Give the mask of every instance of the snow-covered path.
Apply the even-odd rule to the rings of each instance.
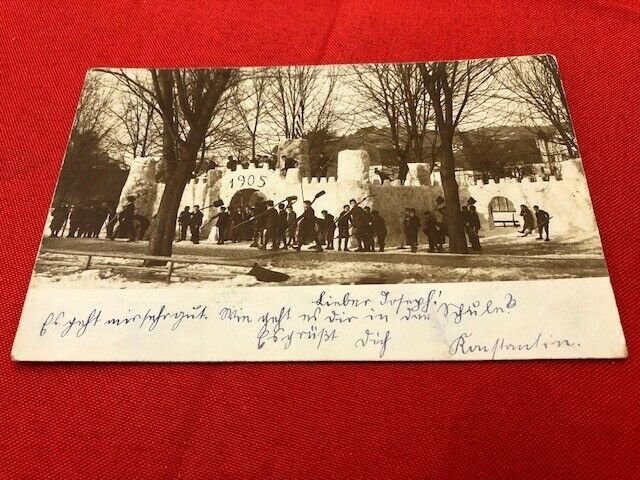
[[[414,254],[406,250],[390,249],[386,252],[365,253],[328,251],[318,253],[303,249],[300,253],[292,251],[266,251],[250,248],[245,244],[227,244],[222,246],[207,244],[194,245],[188,242],[176,243],[174,257],[196,257],[250,265],[254,263],[286,273],[292,277],[284,285],[388,283],[412,283],[565,278],[608,275],[597,238],[544,242],[510,235],[503,238],[496,236],[485,239],[483,253],[466,255],[434,254],[424,251]],[[70,261],[75,265],[54,265],[43,262],[37,262],[34,280],[37,284],[58,285],[81,284],[87,287],[105,287],[122,288],[134,286],[153,287],[163,280],[162,274],[119,269],[118,265],[139,265],[140,261],[94,257],[91,270],[81,270],[82,258],[42,253],[41,259]],[[171,286],[238,286],[267,285],[246,274],[249,268],[208,265],[182,265],[177,268]],[[98,253],[110,252],[144,254],[147,246],[146,242],[129,243],[120,241],[112,242],[99,239],[43,239],[43,249],[67,250]]]

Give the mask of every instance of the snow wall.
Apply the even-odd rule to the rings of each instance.
[[[300,168],[290,169],[285,173],[280,170],[270,170],[266,164],[257,168],[252,164],[247,168],[239,168],[234,171],[218,168],[191,180],[185,189],[180,207],[200,205],[204,214],[203,238],[215,239],[215,221],[209,222],[219,209],[210,205],[220,198],[228,207],[236,195],[258,192],[266,198],[278,202],[293,194],[299,197],[293,208],[299,215],[303,209],[302,200],[310,200],[321,191],[326,192],[314,202],[313,207],[318,217],[324,208],[336,216],[352,198],[358,201],[370,195],[361,205],[377,209],[387,222],[389,245],[401,243],[404,208],[413,206],[422,220],[424,210],[434,210],[436,197],[443,194],[441,187],[422,184],[418,181],[409,181],[402,187],[397,180],[380,185],[375,176],[371,182],[368,152],[357,150],[346,150],[338,154],[338,177],[309,178],[302,175]],[[459,191],[461,205],[471,197],[475,199],[484,234],[499,227],[494,227],[490,205],[495,197],[506,197],[516,210],[515,219],[522,220],[518,215],[520,204],[538,205],[552,216],[551,234],[597,233],[594,215],[580,159],[564,162],[562,172],[563,180],[536,178],[536,182],[526,178],[522,182],[509,178],[491,181],[487,184],[461,185]],[[137,211],[151,219],[155,215],[164,186],[155,182],[155,161],[136,161],[133,166],[121,194],[120,208],[125,204],[127,195],[144,195],[136,203]],[[415,169],[416,179],[425,176],[417,164]]]
[[[525,204],[531,208],[536,205],[548,212],[553,218],[550,224],[552,234],[573,234],[597,231],[592,207],[585,180],[578,178],[559,181],[552,178],[548,181],[540,181],[532,182],[526,178],[521,184],[514,179],[504,180],[499,183],[482,184],[459,187],[460,204],[465,204],[470,197],[474,197],[484,233],[502,227],[494,227],[490,204],[495,197],[505,197],[510,201],[516,210],[515,218],[521,222],[519,215],[520,204]],[[377,209],[387,222],[390,243],[399,243],[402,237],[402,223],[405,207],[415,208],[421,220],[425,210],[433,211],[435,207],[435,199],[443,193],[441,186],[400,186],[395,181],[389,184],[370,186],[373,197],[373,208]]]
[[[132,160],[129,174],[121,192],[118,207],[118,211],[122,209],[128,202],[127,197],[132,195],[138,197],[135,201],[135,208],[137,213],[146,217],[150,220],[155,215],[158,201],[159,203],[158,189],[159,185],[156,180],[156,170],[158,158],[152,157],[137,157]]]

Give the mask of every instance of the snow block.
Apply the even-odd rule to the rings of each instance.
[[[344,181],[369,182],[369,173],[370,161],[368,153],[364,150],[344,150],[339,152],[338,157],[338,180]]]
[[[298,168],[291,168],[286,171],[286,183],[292,184],[296,184],[299,183],[300,179],[300,172]]]
[[[154,207],[156,203],[156,197],[158,189],[156,179],[156,171],[157,159],[153,157],[138,157],[133,159],[129,174],[121,192],[118,209],[123,208],[128,202],[127,197],[132,196],[136,196],[135,205],[136,214],[137,213],[151,219],[154,213]]]

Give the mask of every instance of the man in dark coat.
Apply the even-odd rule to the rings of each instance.
[[[69,210],[66,205],[58,205],[53,209],[52,214],[52,219],[50,225],[51,234],[49,235],[52,237],[57,237],[64,233],[60,231],[63,229],[68,216]]]
[[[264,216],[265,218],[266,236],[262,248],[267,248],[267,244],[271,241],[271,249],[276,251],[279,247],[279,224],[280,220],[278,212],[274,206],[274,202],[270,200],[266,202],[267,209]]]
[[[278,206],[278,230],[277,234],[278,238],[278,247],[282,243],[284,250],[288,249],[287,242],[288,216],[288,212],[287,212],[284,204],[280,203]]]
[[[397,248],[400,249],[404,249],[406,244],[407,246],[408,244],[407,229],[407,225],[408,221],[410,208],[408,208],[408,207],[404,209],[404,216],[402,220],[403,229],[403,233],[402,244]]]
[[[436,226],[436,222],[435,218],[429,210],[425,211],[423,226],[423,231],[427,237],[429,246],[428,250],[429,252],[442,251],[442,247],[438,240],[439,235]]]
[[[436,198],[436,206],[435,210],[434,215],[436,219],[436,228],[438,232],[438,243],[441,248],[445,242],[446,238],[448,235],[448,229],[446,213],[445,200],[441,195]]]
[[[545,211],[541,209],[535,204],[533,208],[535,213],[537,227],[539,236],[536,240],[543,240],[543,231],[545,234],[546,238],[544,238],[545,241],[549,241],[549,229],[550,215]]]
[[[293,209],[292,205],[290,203],[286,208],[287,216],[286,239],[286,247],[294,247],[297,225],[297,216]]]
[[[127,199],[128,202],[118,214],[118,224],[113,235],[119,238],[124,236],[128,237],[128,241],[132,242],[135,241],[134,216],[135,214],[135,196],[128,196]]]
[[[67,236],[72,238],[76,236],[80,231],[84,216],[84,208],[81,204],[77,204],[72,207],[69,217],[69,231]]]
[[[191,221],[191,214],[189,206],[185,206],[183,210],[178,217],[178,222],[180,229],[180,234],[178,242],[186,240],[187,232],[189,228]]]
[[[95,221],[93,227],[93,238],[99,238],[100,233],[103,226],[107,220],[109,213],[109,204],[106,202],[104,202],[99,206],[97,208]]]
[[[409,170],[408,163],[403,155],[398,154],[397,156],[399,167],[398,179],[400,180],[402,186],[403,184],[404,186]]]
[[[520,212],[520,216],[523,217],[523,226],[519,233],[523,233],[523,236],[527,236],[534,231],[535,225],[535,221],[533,213],[529,209],[526,205],[522,204]]]
[[[372,217],[371,224],[373,232],[377,241],[380,252],[384,252],[386,238],[387,234],[387,230],[386,223],[383,217],[380,216],[378,210],[373,210],[371,213]],[[373,240],[372,243],[372,251],[374,251],[373,246]]]
[[[366,225],[364,233],[364,250],[369,252],[374,251],[374,233],[372,223],[373,217],[372,219],[371,209],[368,205],[363,208],[365,215]]]
[[[468,237],[471,244],[471,249],[475,251],[480,251],[481,247],[478,233],[481,228],[480,220],[475,205],[470,205],[468,208],[468,212],[466,217],[466,221],[465,228]]]
[[[243,225],[240,225],[244,220],[243,212],[241,207],[236,207],[231,214],[231,223],[230,227],[231,233],[231,238],[234,243],[238,243],[242,238],[242,231]]]
[[[311,239],[315,241],[315,250],[321,252],[323,250],[320,244],[320,240],[318,237],[316,227],[316,219],[314,210],[311,205],[311,201],[306,200],[304,203],[304,211],[298,219],[299,225],[298,243],[296,248],[299,252],[305,239]]]
[[[335,223],[335,217],[329,213],[326,209],[322,211],[323,219],[323,230],[325,237],[325,242],[328,250],[334,250]]]
[[[221,205],[220,211],[217,215],[217,220],[216,225],[218,228],[218,239],[217,244],[224,244],[225,240],[227,240],[229,228],[231,223],[230,216],[225,207]]]
[[[358,244],[356,251],[364,251],[366,231],[368,227],[367,218],[363,208],[359,206],[355,199],[350,199],[350,217],[353,228],[353,234]]]
[[[407,242],[411,249],[411,252],[416,253],[418,244],[418,234],[420,227],[420,222],[416,214],[415,208],[410,208],[406,226],[407,238]]]
[[[349,239],[350,217],[350,209],[349,205],[344,205],[343,210],[340,214],[337,221],[338,231],[338,251],[342,251],[341,250],[342,241],[344,240],[344,251],[349,251],[348,246]]]
[[[200,210],[199,205],[195,205],[193,213],[191,217],[190,227],[191,233],[191,241],[195,244],[199,244],[200,238],[200,229],[202,225],[203,219],[203,214]]]
[[[265,213],[267,209],[266,202],[261,200],[256,205],[254,210],[253,225],[253,241],[250,246],[254,247],[258,247],[266,243],[265,241],[264,232],[266,224],[265,223]]]

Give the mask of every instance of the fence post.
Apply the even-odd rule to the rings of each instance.
[[[84,267],[84,270],[88,270],[90,268],[92,257],[93,256],[89,255],[87,256],[87,260]]]
[[[166,282],[168,284],[170,284],[171,280],[171,276],[173,271],[174,266],[174,262],[173,261],[169,261],[168,264],[168,269],[167,273]]]

